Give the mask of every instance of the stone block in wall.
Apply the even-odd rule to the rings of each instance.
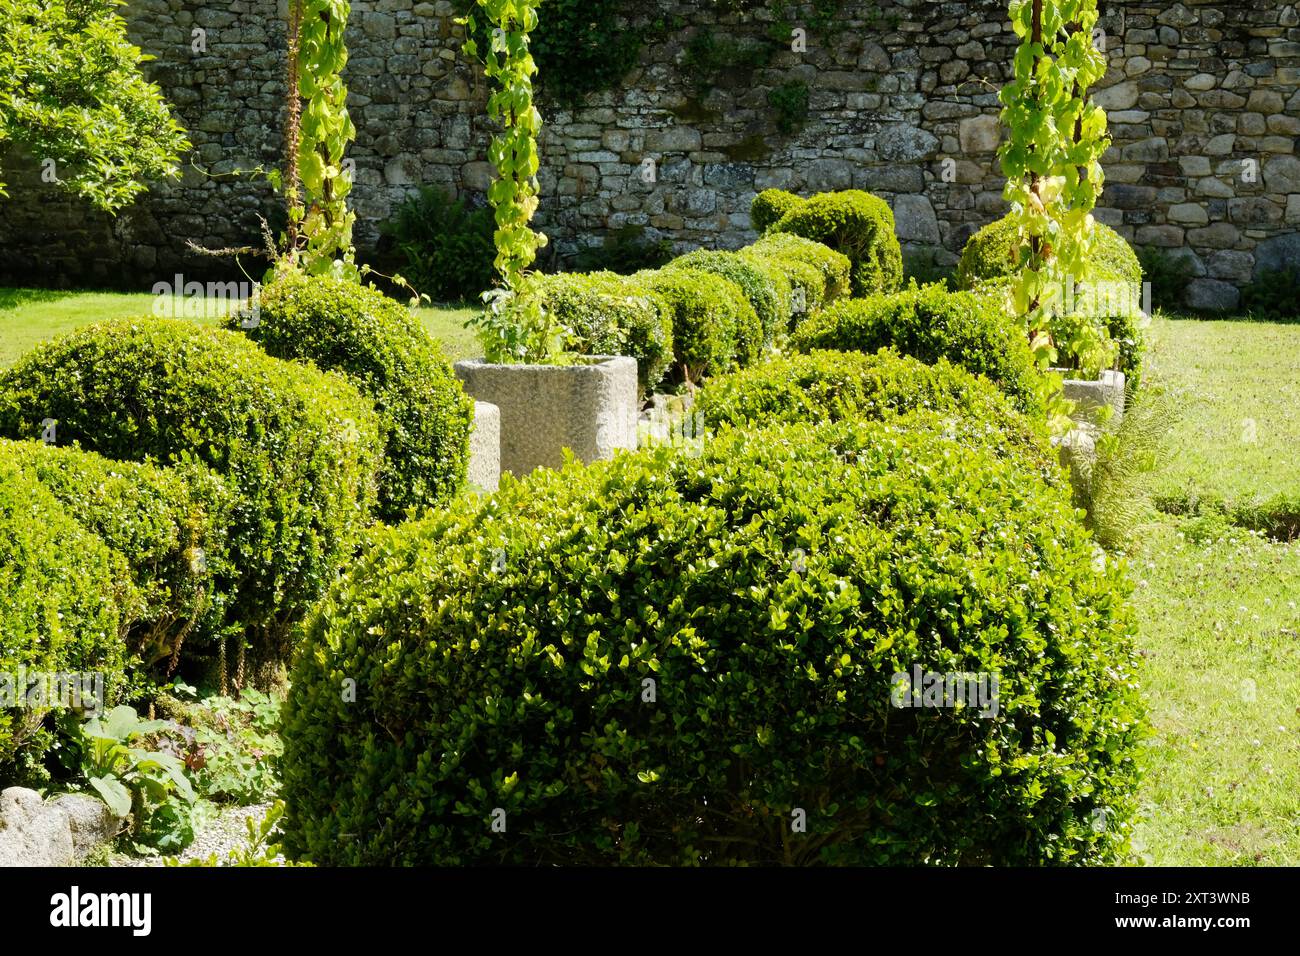
[[[934,209],[929,199],[923,195],[911,194],[903,194],[895,197],[892,205],[896,224],[896,233],[900,241],[936,246],[940,241],[939,225]]]
[[[1259,278],[1264,272],[1288,269],[1300,270],[1300,233],[1291,233],[1274,237],[1261,242],[1255,249],[1255,278]]]
[[[959,138],[961,149],[964,154],[971,155],[994,152],[998,147],[1002,134],[1001,122],[997,116],[983,115],[962,120],[959,125]]]
[[[1240,301],[1240,292],[1234,285],[1220,280],[1209,278],[1195,278],[1188,286],[1185,299],[1187,306],[1198,311],[1226,313],[1236,308]]]

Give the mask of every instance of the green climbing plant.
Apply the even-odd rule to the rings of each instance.
[[[493,87],[488,103],[489,116],[503,127],[490,143],[489,159],[497,173],[487,193],[495,215],[495,266],[499,276],[499,286],[483,295],[487,309],[469,323],[476,328],[487,359],[496,362],[547,362],[558,358],[566,335],[553,316],[542,307],[536,274],[530,271],[539,250],[547,244],[547,237],[530,226],[539,204],[537,175],[540,164],[537,140],[543,120],[534,103],[533,79],[538,69],[529,48],[530,33],[537,28],[539,0],[477,0],[487,17],[489,46],[482,59],[486,76]],[[462,50],[469,56],[478,57],[477,20],[472,13],[461,20],[468,33]]]
[[[1100,160],[1110,143],[1105,112],[1092,101],[1087,92],[1105,74],[1106,60],[1092,38],[1098,19],[1097,0],[1011,0],[1009,11],[1013,27],[1021,41],[1014,58],[1014,79],[1001,91],[1002,118],[1010,133],[1000,150],[1001,167],[1007,179],[1004,196],[1009,202],[1022,239],[1019,272],[1011,294],[1015,310],[1025,317],[1038,363],[1045,369],[1057,358],[1049,320],[1060,311],[1068,293],[1090,279],[1089,261],[1095,228],[1092,212],[1105,182]],[[1100,364],[1106,345],[1091,323],[1070,323],[1071,350],[1090,364]],[[1054,425],[1065,428],[1069,409],[1058,399],[1052,406]],[[1048,375],[1043,387],[1055,396],[1059,391],[1059,381]]]
[[[347,89],[341,74],[348,60],[344,37],[350,12],[350,0],[289,0],[289,94],[286,171],[275,180],[285,193],[289,223],[285,239],[286,253],[279,267],[300,268],[312,275],[328,274],[341,279],[359,281],[352,236],[355,214],[346,205],[354,177],[343,155],[357,134],[346,107]]]

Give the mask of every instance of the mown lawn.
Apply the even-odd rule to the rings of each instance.
[[[1157,501],[1162,509],[1175,513],[1227,512],[1236,523],[1293,536],[1300,528],[1300,457],[1296,444],[1300,423],[1300,324],[1235,321],[1205,321],[1159,318],[1152,326],[1151,372],[1177,394],[1185,415],[1174,436],[1172,457],[1156,483]]]
[[[1140,861],[1156,865],[1300,865],[1300,560],[1300,545],[1233,527],[1204,503],[1217,500],[1243,520],[1288,504],[1300,489],[1296,449],[1300,443],[1300,326],[1157,319],[1148,375],[1183,396],[1182,416],[1156,480],[1161,507],[1182,511],[1208,510],[1209,517],[1164,516],[1143,530],[1131,561],[1146,669],[1143,685],[1155,732],[1148,746],[1142,817],[1136,829],[1135,847]]]
[[[129,293],[74,292],[28,289],[0,288],[0,366],[9,365],[40,341],[61,335],[80,326],[116,318],[126,318],[150,313],[156,297],[148,293]],[[421,322],[432,335],[442,341],[449,357],[454,360],[480,354],[473,332],[463,327],[463,322],[475,313],[472,308],[459,307],[418,309]],[[194,319],[209,324],[217,324],[220,316],[211,315]]]

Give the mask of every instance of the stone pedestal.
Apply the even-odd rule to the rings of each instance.
[[[638,389],[635,359],[619,356],[591,356],[570,365],[494,365],[478,359],[456,362],[454,368],[467,393],[478,402],[490,403],[500,410],[500,470],[522,476],[538,467],[557,467],[562,464],[565,447],[583,462],[612,458],[617,451],[637,448]]]

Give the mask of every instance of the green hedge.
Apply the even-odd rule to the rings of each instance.
[[[940,285],[916,287],[891,295],[878,295],[842,302],[809,317],[796,328],[791,344],[798,350],[831,349],[872,353],[884,347],[932,364],[944,358],[999,385],[1023,412],[1042,412],[1038,387],[1039,377],[1024,333],[1017,320],[1007,315],[992,298],[969,292],[949,293]]]
[[[786,212],[771,228],[776,233],[790,233],[819,242],[845,255],[851,262],[852,289],[855,296],[894,291],[901,286],[903,274],[901,248],[895,233],[895,220],[889,205],[882,199],[858,189],[839,192],[817,194]]]
[[[679,269],[636,273],[634,280],[666,301],[672,309],[673,353],[685,379],[694,382],[705,376],[725,371],[736,362],[738,326],[737,300],[743,300],[732,285],[717,275],[700,271]]]
[[[257,314],[234,314],[227,327],[244,332],[277,359],[312,361],[318,368],[343,373],[376,404],[385,443],[384,464],[379,479],[379,516],[388,521],[401,521],[407,510],[437,506],[455,494],[465,483],[474,406],[454,375],[440,344],[431,338],[408,308],[372,288],[330,278],[290,275],[262,288]]]
[[[740,250],[741,256],[779,272],[791,288],[790,311],[792,321],[824,306],[826,297],[826,279],[821,270],[814,264],[787,257],[767,255],[763,252],[750,247]]]
[[[787,259],[815,266],[823,275],[824,304],[829,304],[850,294],[851,288],[851,264],[848,257],[818,242],[788,233],[770,233],[749,246],[746,251],[770,258]]]
[[[1009,215],[983,228],[968,240],[958,266],[958,285],[963,289],[976,289],[1000,300],[1007,282],[1014,276],[1019,243],[1016,225]],[[1140,386],[1145,352],[1145,334],[1137,310],[1111,307],[1103,304],[1089,307],[1087,311],[1094,314],[1090,322],[1104,341],[1108,340],[1116,356],[1115,366],[1126,375],[1127,383],[1136,389]],[[1093,280],[1105,286],[1123,284],[1135,303],[1140,298],[1144,273],[1137,255],[1130,245],[1111,227],[1097,222],[1093,253]],[[1076,313],[1067,317],[1053,316],[1049,323],[1059,342],[1067,340],[1066,327],[1084,320],[1081,314]],[[1057,362],[1065,367],[1077,367],[1079,358],[1063,348]]]
[[[720,434],[696,457],[659,450],[504,482],[496,498],[383,532],[313,615],[293,675],[285,722],[286,847],[325,865],[843,864],[1024,865],[1104,862],[1116,857],[1134,807],[1136,739],[1141,725],[1127,578],[1120,566],[1097,563],[1095,548],[1064,492],[929,415],[877,423],[798,424]],[[997,710],[899,708],[894,675],[914,669],[998,675]],[[806,813],[806,833],[791,832],[796,810]],[[345,678],[356,680],[355,699],[339,691]]]
[[[1012,216],[1007,216],[980,229],[966,242],[957,269],[957,279],[960,289],[973,289],[979,282],[1013,276],[1017,272],[1018,228]],[[1119,281],[1140,284],[1143,280],[1143,271],[1137,255],[1130,245],[1112,228],[1098,221],[1093,249],[1093,268],[1098,281]]]
[[[802,204],[803,200],[795,194],[779,189],[768,189],[759,193],[751,203],[751,225],[762,235],[788,212]]]
[[[199,465],[183,466],[183,471],[109,459],[77,448],[48,446],[38,441],[17,442],[0,439],[0,455],[13,461],[49,491],[80,524],[128,561],[134,590],[132,601],[122,603],[128,650],[149,666],[180,661],[182,648],[188,657],[199,650],[208,650],[230,595],[219,590],[217,580],[230,580],[233,569],[228,566],[226,531],[234,502],[224,482]]]
[[[1056,474],[1056,454],[1051,447],[1044,424],[1019,413],[999,387],[940,358],[933,365],[884,349],[876,353],[826,351],[776,356],[745,370],[711,379],[698,395],[697,406],[709,430],[727,425],[757,427],[779,423],[885,419],[915,412],[930,412],[959,421],[966,430],[982,435],[992,448],[1005,444],[1009,451],[1050,479]]]
[[[69,515],[56,498],[5,449],[0,449],[0,679],[18,691],[19,669],[48,673],[103,673],[107,692],[118,693],[126,660],[123,606],[136,601],[125,560]],[[0,780],[18,776],[10,766],[18,755],[28,767],[40,760],[47,742],[39,727],[48,707],[8,707],[0,702]]]
[[[752,364],[762,355],[764,347],[764,333],[762,323],[748,296],[739,284],[714,272],[688,268],[678,267],[671,269],[663,269],[644,274],[666,277],[676,275],[700,278],[704,280],[712,298],[712,305],[721,308],[728,317],[735,336],[735,363],[742,367]]]
[[[568,273],[546,276],[543,280],[543,304],[568,332],[569,347],[582,355],[629,355],[637,360],[639,382],[643,393],[651,392],[660,382],[673,361],[673,308],[666,300],[626,277],[608,271],[588,274]]]
[[[37,347],[0,375],[0,436],[35,438],[45,417],[57,420],[57,440],[124,461],[151,460],[166,465],[200,462],[226,481],[235,500],[229,530],[231,572],[217,580],[219,590],[231,594],[227,622],[247,627],[259,637],[254,653],[270,662],[286,655],[288,629],[318,597],[350,557],[362,529],[370,523],[381,454],[378,419],[370,402],[340,375],[272,358],[243,336],[183,321],[147,318],[94,325]]]
[[[742,290],[759,318],[763,331],[764,343],[770,342],[777,333],[786,328],[791,317],[789,309],[790,291],[787,279],[784,286],[775,277],[777,270],[734,252],[699,249],[678,258],[669,264],[668,269],[691,269],[715,274],[732,282]]]

